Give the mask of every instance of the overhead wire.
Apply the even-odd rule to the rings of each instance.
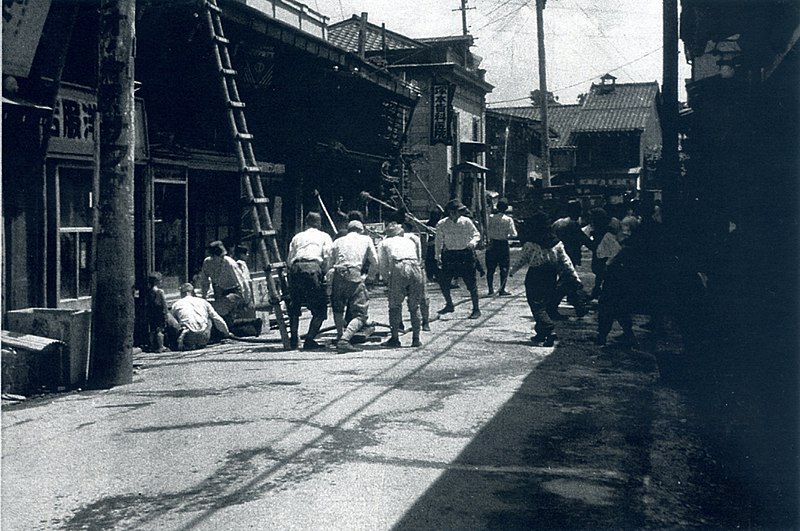
[[[573,3],[587,19],[591,23],[595,26],[602,36],[608,39],[608,37],[605,33],[601,25],[597,23],[594,19],[592,19],[583,7],[579,5],[577,0],[573,0]],[[608,40],[608,43],[613,47],[617,54],[622,57],[624,55],[617,47],[612,40]],[[626,70],[622,69],[622,71],[632,82],[634,79]],[[607,53],[606,55],[610,57]]]
[[[613,72],[651,55],[663,49],[661,45],[660,47],[650,51],[645,54],[607,71],[609,73]],[[557,91],[572,88],[597,78],[599,74],[595,74],[595,75],[586,79],[577,82],[573,84],[556,88],[551,91],[555,93]],[[495,105],[504,103],[508,103],[525,100],[529,100],[530,96],[523,96],[523,97],[491,102],[487,102],[487,105]]]

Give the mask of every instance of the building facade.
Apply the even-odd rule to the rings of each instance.
[[[586,199],[590,203],[620,203],[626,195],[635,195],[652,187],[655,180],[655,167],[661,147],[661,129],[659,115],[659,102],[660,92],[657,83],[617,83],[613,76],[606,74],[597,85],[593,83],[581,103],[572,105],[548,105],[548,115],[551,183],[557,187],[567,187],[570,193]],[[532,127],[541,123],[540,109],[535,106],[494,108],[491,112],[507,119],[525,120]],[[527,179],[533,187],[540,185],[537,181],[541,150],[539,142],[533,142],[527,167]],[[498,159],[494,157],[492,170],[497,171]],[[502,131],[489,131],[496,137]]]
[[[379,191],[382,163],[396,158],[402,146],[402,117],[414,108],[419,94],[403,81],[324,39],[326,17],[292,0],[254,4],[244,1],[219,2],[239,87],[278,238],[285,249],[307,210],[321,210],[320,199],[332,210],[340,196],[357,198],[360,190]],[[34,40],[36,54],[27,61],[28,69],[4,63],[3,145],[4,311],[32,307],[90,308],[94,257],[92,248],[94,192],[98,176],[96,125],[96,40],[84,36],[97,34],[97,8],[84,2],[58,2],[44,9],[39,26],[4,24],[4,52],[10,38]],[[192,8],[183,2],[141,5],[137,14],[136,95],[136,170],[134,180],[136,269],[137,289],[143,290],[149,271],[163,273],[165,290],[172,294],[181,282],[191,281],[199,270],[208,242],[218,239],[232,245],[246,239],[249,227],[243,225],[238,161],[233,154],[233,140],[220,87],[221,76],[214,63],[208,27]],[[251,271],[260,271],[257,253],[252,253]],[[4,53],[4,58],[22,59],[21,55]],[[339,207],[357,207],[356,199]]]
[[[486,172],[486,137],[485,97],[494,87],[485,81],[485,71],[480,69],[480,58],[470,52],[473,38],[468,35],[449,37],[412,39],[370,23],[365,14],[329,26],[329,40],[392,72],[420,90],[421,97],[414,113],[406,117],[406,139],[402,161],[394,170],[402,184],[402,191],[412,211],[419,217],[427,217],[428,212],[457,196],[481,218],[485,210],[482,201]]]

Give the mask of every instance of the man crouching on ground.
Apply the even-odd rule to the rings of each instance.
[[[167,315],[167,324],[171,338],[175,338],[173,344],[178,351],[199,349],[205,347],[211,338],[212,328],[216,327],[223,337],[231,337],[228,327],[222,317],[218,314],[207,300],[194,296],[194,288],[192,284],[186,283],[180,286],[180,299],[173,303],[171,310]]]

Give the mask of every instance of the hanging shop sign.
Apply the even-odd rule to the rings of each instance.
[[[439,144],[452,145],[453,141],[452,126],[452,118],[453,114],[452,101],[455,89],[455,85],[448,83],[434,83],[432,86],[431,109],[431,145]]]

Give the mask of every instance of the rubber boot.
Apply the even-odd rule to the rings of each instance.
[[[472,312],[469,317],[471,319],[476,319],[482,315],[479,308],[479,299],[477,291],[477,287],[470,291],[471,300],[472,304]]]
[[[344,313],[335,312],[333,315],[337,334],[336,338],[337,340],[341,339],[346,325],[344,317]]]
[[[299,344],[299,331],[298,333],[299,325],[299,317],[291,316],[289,317],[290,335],[290,345],[292,349],[297,348]]]

